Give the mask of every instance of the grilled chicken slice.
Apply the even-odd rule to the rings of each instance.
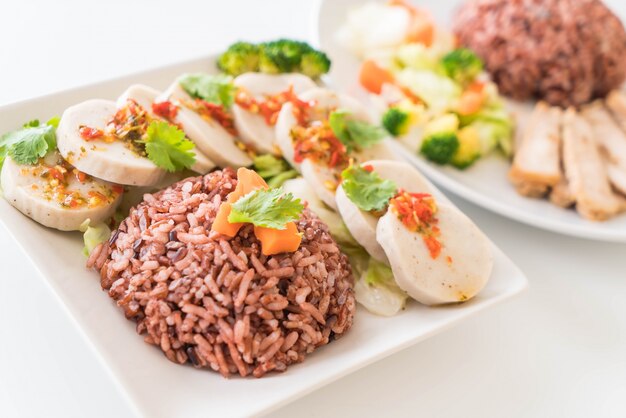
[[[576,207],[578,212],[583,216],[592,220],[604,220],[616,214],[621,208],[621,203],[611,188],[603,161],[593,136],[593,132],[589,124],[578,112],[570,108],[565,113],[563,120],[563,162],[566,176],[573,194],[577,202]]]
[[[594,134],[594,138],[599,148],[603,160],[606,166],[607,175],[613,187],[621,192],[626,194],[626,134],[622,130],[606,108],[599,100],[584,108],[582,114],[591,126]]]
[[[615,119],[622,129],[626,130],[626,95],[623,91],[613,90],[607,97],[605,101],[606,105],[610,110]]]
[[[576,200],[574,195],[572,192],[569,184],[564,174],[558,184],[553,187],[550,192],[549,198],[552,203],[556,205],[564,208],[568,208],[575,204]]]
[[[539,197],[546,194],[549,188],[559,183],[561,176],[559,152],[560,140],[560,130],[562,111],[557,107],[552,107],[543,102],[539,102],[534,109],[527,126],[519,148],[516,153],[509,175],[510,179],[520,194],[533,197]]]

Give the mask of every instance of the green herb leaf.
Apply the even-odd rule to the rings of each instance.
[[[0,168],[7,154],[18,164],[26,164],[31,165],[36,163],[50,151],[56,149],[56,140],[55,127],[52,125],[40,125],[39,120],[33,120],[24,124],[22,129],[5,134],[0,139]]]
[[[286,180],[297,177],[298,173],[290,167],[290,166],[284,159],[275,157],[271,154],[265,154],[257,156],[253,160],[254,170],[266,181],[271,188],[280,187]]]
[[[145,145],[148,158],[157,166],[171,172],[182,170],[186,168],[190,168],[196,161],[194,149],[194,144],[186,138],[184,132],[175,126],[163,121],[153,121],[148,127]]]
[[[183,75],[179,80],[180,86],[192,97],[201,99],[207,102],[223,106],[229,109],[233,103],[236,89],[232,82],[232,77],[221,74],[219,75],[212,75],[198,73]]]
[[[342,172],[342,187],[347,196],[356,206],[365,211],[382,210],[386,207],[390,199],[395,195],[397,187],[393,181],[387,180],[383,180],[377,173],[368,171],[360,166],[350,166]]]
[[[345,145],[349,152],[362,149],[367,148],[381,141],[386,137],[386,133],[384,129],[378,126],[372,125],[366,122],[349,118],[352,114],[345,110],[339,109],[331,113],[329,117],[329,123],[332,130],[336,137]]]
[[[273,229],[284,230],[287,223],[298,220],[304,207],[300,200],[295,198],[291,193],[285,193],[281,188],[265,190],[260,189],[249,193],[242,197],[233,204],[228,219],[229,223],[252,223],[254,225]]]

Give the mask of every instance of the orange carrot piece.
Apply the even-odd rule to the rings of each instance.
[[[411,20],[409,26],[408,32],[406,35],[406,41],[413,43],[421,43],[427,46],[431,46],[434,38],[434,23],[431,16],[423,10],[416,7],[404,0],[391,0],[387,3],[392,6],[396,6],[405,8],[409,12]]]
[[[480,110],[481,107],[485,98],[484,92],[478,92],[467,90],[460,97],[457,109],[458,113],[462,115],[469,115],[475,113]]]
[[[372,60],[365,60],[362,64],[359,77],[360,84],[367,90],[376,94],[380,94],[383,84],[388,83],[393,84],[395,80],[392,74],[385,69],[380,67],[377,63]]]
[[[287,252],[294,252],[299,248],[302,238],[298,231],[296,224],[293,222],[288,222],[285,230],[279,230],[255,226],[254,231],[255,235],[261,243],[262,251],[263,255],[272,255]]]

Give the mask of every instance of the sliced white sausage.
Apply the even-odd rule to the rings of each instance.
[[[383,249],[376,239],[376,230],[379,218],[366,211],[361,210],[349,198],[340,184],[336,192],[336,206],[350,232],[357,242],[375,259],[388,264],[388,260]],[[405,162],[382,160],[375,160],[363,163],[373,167],[373,171],[383,179],[393,181],[398,188],[411,192],[432,193],[432,189],[424,177],[411,165]]]
[[[79,129],[82,125],[106,131],[106,126],[117,110],[115,103],[111,101],[95,99],[86,101],[68,108],[63,114],[56,131],[58,148],[62,156],[71,164],[81,171],[98,178],[115,183],[137,186],[148,186],[157,184],[166,172],[158,167],[148,159],[138,155],[132,151],[121,141],[107,142],[101,139],[87,141],[80,136]]]
[[[295,94],[299,94],[316,87],[315,82],[308,77],[298,73],[284,74],[245,73],[234,79],[234,84],[245,91],[255,99],[260,101],[265,100],[267,96],[274,96],[292,88]],[[276,153],[274,145],[276,139],[274,126],[268,125],[262,115],[251,112],[236,104],[232,107],[236,127],[242,141],[263,153]]]
[[[50,175],[48,170],[63,162],[60,153],[54,152],[46,156],[43,163],[32,165],[18,165],[8,156],[4,162],[0,178],[4,196],[7,201],[21,212],[43,225],[65,231],[78,230],[81,224],[87,219],[91,219],[93,224],[105,221],[112,216],[121,199],[122,191],[110,183],[90,177],[84,179],[82,183],[77,179],[74,173],[69,172],[63,176],[67,184],[62,188],[58,188],[58,179]],[[75,204],[70,203],[73,199]]]
[[[154,119],[164,120],[152,111],[152,105],[161,94],[159,91],[148,86],[136,84],[131,86],[117,99],[117,107],[121,108],[127,105],[128,100],[133,100],[143,108]],[[191,170],[201,174],[204,174],[216,167],[216,163],[211,158],[204,155],[192,138],[188,137],[197,146],[193,151],[196,155],[196,162],[191,168]],[[184,133],[188,136],[186,132]]]
[[[432,305],[466,301],[476,295],[488,281],[493,267],[493,257],[489,241],[473,222],[455,207],[445,204],[440,204],[436,215],[441,234],[438,238],[443,247],[440,255],[433,259],[420,233],[409,231],[390,209],[379,221],[377,227],[377,240],[384,250],[388,259],[398,285],[412,297],[423,304]]]
[[[309,159],[305,159],[300,166],[302,175],[319,199],[332,209],[337,210],[337,205],[335,199],[335,188],[338,182],[337,171],[320,164],[317,164]]]
[[[235,167],[248,166],[252,164],[252,160],[244,151],[239,148],[235,142],[236,138],[223,128],[218,122],[208,118],[204,118],[197,113],[185,106],[184,103],[192,103],[193,99],[180,85],[179,80],[176,80],[165,92],[156,99],[157,102],[169,100],[175,103],[179,102],[178,110],[175,122],[179,124],[189,139],[194,142],[198,149],[212,160],[219,166],[224,167],[231,166]]]

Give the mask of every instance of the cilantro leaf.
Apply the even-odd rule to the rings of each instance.
[[[236,88],[232,82],[232,77],[224,75],[212,75],[198,73],[183,75],[179,80],[180,86],[192,97],[201,99],[207,102],[221,105],[226,108],[230,108],[233,103],[236,90]]]
[[[350,166],[342,172],[342,187],[347,196],[356,206],[365,211],[379,210],[383,210],[386,206],[391,198],[395,195],[397,187],[393,181],[387,180],[383,180],[379,175],[372,171],[371,172],[360,166]]]
[[[350,118],[351,113],[345,110],[338,109],[332,112],[329,117],[329,123],[332,130],[336,137],[345,145],[349,152],[369,147],[381,141],[386,137],[386,133],[384,129],[378,126],[372,125],[366,122]]]
[[[145,146],[148,158],[157,166],[171,172],[178,171],[186,168],[190,168],[196,161],[194,149],[194,144],[186,138],[184,132],[175,126],[163,121],[154,121],[148,126],[147,133],[147,137],[145,141]]]
[[[232,204],[231,211],[228,217],[229,223],[252,223],[254,225],[273,229],[284,230],[287,223],[298,220],[304,207],[300,200],[295,198],[291,193],[285,193],[281,188],[265,190],[260,189],[250,192]]]
[[[55,126],[47,124],[41,126],[38,120],[33,120],[24,124],[22,129],[8,133],[0,137],[0,168],[7,154],[18,164],[26,164],[31,165],[36,163],[39,159],[43,157],[50,151],[56,149],[56,141]]]

